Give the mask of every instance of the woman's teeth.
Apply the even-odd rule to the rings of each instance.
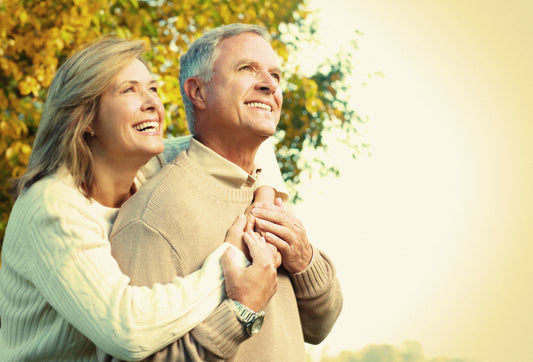
[[[155,121],[151,121],[149,122],[144,122],[140,124],[134,126],[133,128],[138,131],[143,132],[152,132],[157,131],[159,123]]]

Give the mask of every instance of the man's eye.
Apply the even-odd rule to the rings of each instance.
[[[272,73],[272,75],[271,73],[272,77],[278,81],[282,80],[281,79],[281,75],[277,73]]]
[[[252,70],[252,67],[248,65],[244,65],[246,66],[243,66],[239,69],[242,70]]]
[[[155,87],[150,87],[150,91],[156,93],[158,93],[158,87],[153,86]]]

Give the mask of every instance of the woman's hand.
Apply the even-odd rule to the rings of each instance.
[[[250,262],[252,258],[248,247],[244,241],[243,236],[245,232],[254,233],[255,218],[251,214],[254,204],[250,205],[246,211],[249,214],[241,215],[236,219],[234,223],[227,232],[225,241],[231,244],[241,250]],[[277,269],[282,264],[282,258],[277,248],[272,244],[266,242],[266,245],[274,259],[274,264]],[[263,236],[256,232],[255,232],[258,237]]]
[[[247,267],[243,267],[239,260],[238,251],[230,246],[222,257],[222,263],[224,274],[226,291],[227,297],[236,300],[242,304],[255,311],[259,311],[263,309],[277,290],[277,267],[270,248],[263,238],[257,234],[252,232],[243,232],[243,239],[246,245],[249,250],[252,264]],[[240,226],[244,227],[245,220],[239,219],[234,226]]]

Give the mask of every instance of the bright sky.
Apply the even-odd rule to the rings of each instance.
[[[343,176],[339,179],[311,179],[300,188],[305,200],[294,210],[304,221],[313,242],[326,251],[335,261],[344,291],[345,307],[338,323],[325,343],[332,353],[342,349],[357,350],[371,343],[399,344],[405,340],[419,340],[428,358],[443,356],[476,359],[483,362],[520,362],[533,359],[533,104],[531,100],[533,88],[533,2],[529,0],[402,0],[310,0],[311,8],[320,9],[320,33],[323,46],[302,53],[311,63],[316,62],[316,54],[332,54],[354,37],[359,41],[351,97],[354,109],[370,120],[364,128],[364,139],[371,144],[371,156],[352,161],[341,145],[329,155],[338,161]],[[360,85],[363,74],[381,70],[386,77],[371,79],[366,87]],[[356,36],[354,30],[359,29],[364,35]]]

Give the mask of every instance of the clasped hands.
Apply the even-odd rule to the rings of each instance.
[[[310,263],[313,255],[312,247],[309,242],[302,222],[292,214],[278,197],[273,204],[260,202],[252,205],[247,209],[244,216],[239,216],[227,233],[225,241],[237,247],[243,251],[252,264],[246,268],[238,267],[235,262],[237,252],[230,247],[223,257],[222,262],[226,284],[226,291],[228,298],[237,300],[248,307],[256,311],[263,309],[277,289],[277,269],[281,264],[289,273],[296,273],[304,271]]]

